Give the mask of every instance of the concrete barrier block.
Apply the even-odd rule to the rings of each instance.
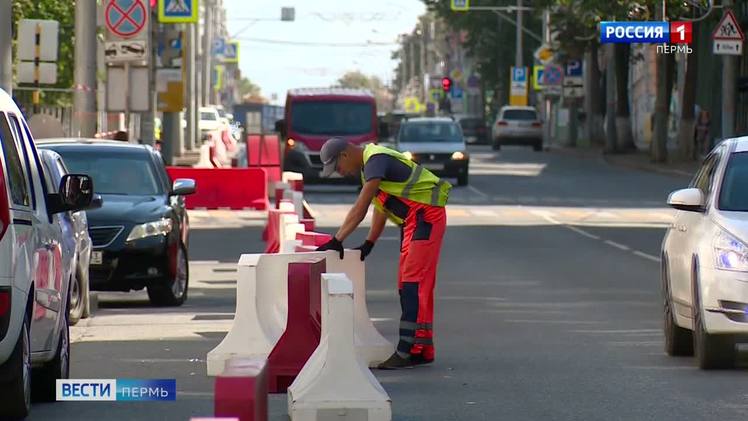
[[[321,276],[325,269],[325,258],[318,257],[298,262],[290,263],[288,269],[288,316],[285,330],[268,357],[269,375],[269,393],[285,393],[304,365],[319,344],[320,339],[321,309]]]
[[[344,254],[344,259],[340,259],[336,251],[316,252],[316,246],[301,245],[296,247],[295,251],[299,253],[316,253],[324,255],[326,259],[327,273],[344,273],[352,281],[354,290],[355,332],[355,343],[357,354],[368,367],[375,367],[386,360],[395,350],[395,346],[381,334],[374,325],[369,315],[366,299],[366,278],[365,263],[360,260],[360,251],[347,249]]]
[[[207,354],[207,372],[209,376],[215,376],[223,372],[226,361],[235,357],[266,358],[282,335],[286,327],[288,307],[288,291],[287,284],[289,263],[308,260],[309,254],[292,253],[288,254],[245,254],[240,257],[238,265],[235,315],[231,328],[220,344]]]
[[[322,277],[323,298],[322,303],[322,338],[319,346],[307,362],[294,382],[288,389],[288,401],[289,415],[292,421],[342,420],[351,420],[386,421],[391,420],[391,400],[377,380],[356,354],[354,343],[354,292],[352,283],[345,274],[335,273],[324,273]]]
[[[332,235],[325,233],[312,232],[308,231],[304,231],[296,234],[296,239],[301,241],[301,244],[305,246],[320,246],[326,243],[332,239]]]
[[[215,379],[214,412],[216,417],[232,417],[239,421],[266,421],[268,417],[268,374],[267,361],[263,359],[234,358],[227,362],[225,371]]]
[[[285,190],[283,193],[283,198],[289,201],[293,204],[295,213],[302,219],[305,218],[303,193],[298,191],[290,190]]]

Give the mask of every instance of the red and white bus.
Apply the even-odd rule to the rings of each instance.
[[[378,134],[378,126],[376,102],[374,95],[367,90],[336,88],[307,88],[288,90],[285,106],[285,118],[276,122],[276,130],[280,132],[285,147],[283,167],[285,171],[301,172],[306,180],[318,178],[322,168],[320,157],[320,150],[325,141],[331,137],[342,137],[357,144],[376,143]]]

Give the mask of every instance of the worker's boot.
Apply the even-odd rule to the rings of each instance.
[[[396,351],[389,359],[382,363],[376,368],[386,370],[393,370],[414,367],[415,363],[410,355],[403,357]]]

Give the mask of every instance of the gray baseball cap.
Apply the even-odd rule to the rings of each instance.
[[[329,177],[337,170],[337,162],[339,154],[345,150],[348,146],[348,142],[344,139],[334,137],[327,140],[322,147],[320,153],[320,159],[323,164],[323,170],[321,174],[322,177]]]

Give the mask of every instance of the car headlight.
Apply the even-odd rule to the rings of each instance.
[[[744,243],[725,231],[721,231],[716,237],[714,242],[715,260],[715,264],[717,269],[733,271],[748,272],[748,246]]]
[[[137,225],[132,229],[126,240],[128,242],[144,238],[155,236],[166,235],[171,232],[173,226],[171,219],[165,218],[159,220]]]
[[[287,148],[303,152],[308,150],[305,144],[301,142],[295,140],[291,138],[288,138],[286,142]]]
[[[407,151],[406,151],[402,153],[406,159],[411,160],[413,159],[413,154],[411,152]]]
[[[457,151],[453,153],[451,157],[452,160],[463,160],[467,158],[467,155],[464,153],[460,151]]]

